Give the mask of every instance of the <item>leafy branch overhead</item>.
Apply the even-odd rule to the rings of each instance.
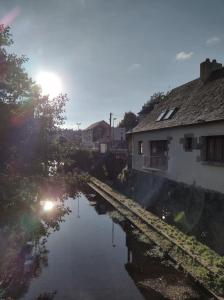
[[[0,162],[1,170],[19,173],[30,168],[40,168],[44,165],[47,165],[49,161],[53,159],[51,148],[52,135],[64,123],[65,117],[65,106],[68,99],[67,94],[60,94],[56,97],[52,99],[48,96],[42,94],[41,89],[29,76],[26,71],[24,66],[28,59],[24,56],[18,56],[13,53],[9,53],[8,49],[13,43],[9,27],[5,28],[1,24],[0,29],[0,116],[2,121],[0,127],[0,135],[2,148],[0,146]]]

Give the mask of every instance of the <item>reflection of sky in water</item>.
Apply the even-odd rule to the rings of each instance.
[[[127,261],[127,249],[125,243],[125,234],[121,228],[115,224],[114,229],[115,236],[114,240],[116,247],[112,246],[112,220],[106,215],[98,215],[82,194],[80,201],[74,200],[68,200],[66,204],[72,209],[72,213],[65,217],[66,222],[61,223],[60,231],[54,233],[48,238],[47,247],[49,251],[48,260],[49,266],[44,268],[39,278],[33,279],[28,292],[22,299],[26,300],[35,299],[40,293],[58,290],[57,296],[53,299],[138,299],[144,299],[125,269],[124,265]],[[78,205],[79,201],[79,215],[77,211]]]

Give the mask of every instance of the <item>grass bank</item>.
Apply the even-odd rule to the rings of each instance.
[[[193,237],[182,232],[175,227],[166,223],[157,216],[145,210],[137,203],[131,199],[121,194],[102,182],[94,178],[91,178],[90,185],[107,200],[124,216],[149,238],[155,242],[165,252],[176,261],[181,268],[182,268],[209,290],[221,299],[224,295],[224,258],[219,255],[208,247],[198,241]]]

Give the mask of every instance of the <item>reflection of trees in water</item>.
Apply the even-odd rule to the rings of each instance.
[[[205,290],[193,282],[192,279],[182,272],[176,269],[174,262],[170,260],[167,254],[155,244],[135,229],[131,228],[130,224],[125,224],[126,237],[127,255],[127,261],[125,265],[125,269],[133,280],[140,291],[144,295],[145,299],[208,299],[209,296]]]
[[[122,193],[136,200],[139,204],[158,216],[168,223],[175,226],[185,233],[195,236],[197,240],[208,246],[220,255],[224,256],[224,231],[219,229],[224,227],[224,198],[223,194],[198,188],[194,186],[189,186],[185,184],[174,182],[170,180],[166,180],[157,176],[149,176],[143,172],[139,173],[131,172],[115,183],[114,187]]]
[[[76,197],[78,190],[74,186],[67,192],[68,184],[63,181],[50,179],[45,182],[40,182],[36,183],[28,180],[22,183],[19,180],[12,190],[9,185],[0,190],[4,191],[4,195],[6,198],[8,193],[8,202],[4,201],[0,202],[0,267],[0,298],[3,299],[9,297],[13,299],[18,299],[24,295],[28,290],[31,279],[40,275],[42,271],[48,264],[48,251],[46,247],[47,238],[50,233],[60,229],[60,224],[64,221],[64,217],[70,213],[70,209],[65,206],[65,200],[70,196]],[[56,205],[53,210],[48,213],[44,212],[40,205],[40,199],[56,199]],[[40,295],[39,300],[49,299],[53,299],[55,292],[51,292]]]
[[[19,254],[14,262],[14,267],[11,274],[9,274],[9,282],[5,285],[6,291],[6,296],[10,296],[14,299],[18,299],[24,295],[28,290],[31,279],[40,275],[42,271],[42,269],[48,265],[48,251],[43,241],[39,241],[32,244],[32,242],[28,242],[21,250]]]
[[[99,215],[104,214],[108,214],[112,220],[111,231],[111,243],[112,247],[116,247],[116,234],[117,232],[115,224],[116,224],[122,228],[126,234],[126,238],[127,256],[125,266],[124,264],[125,269],[145,299],[208,299],[208,295],[202,288],[197,285],[185,274],[176,269],[175,263],[170,260],[166,253],[146,237],[142,234],[107,202],[100,195],[92,195],[93,191],[89,190],[85,195],[89,201],[95,203],[93,207]]]
[[[55,291],[53,292],[49,292],[43,293],[38,296],[37,300],[52,300],[56,294],[58,292]]]

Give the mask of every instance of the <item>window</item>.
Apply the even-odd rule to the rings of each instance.
[[[166,170],[168,165],[167,155],[168,149],[168,144],[167,140],[161,140],[157,141],[150,141],[150,166],[151,168],[155,168],[163,170]]]
[[[171,118],[175,112],[176,110],[176,108],[172,108],[168,110],[168,111],[163,118],[163,120],[167,120]]]
[[[161,121],[165,115],[167,111],[167,110],[163,111],[162,112],[159,116],[156,121]]]
[[[184,143],[184,147],[185,151],[192,151],[193,149],[193,137],[185,137]]]
[[[224,162],[224,136],[210,136],[206,137],[206,161],[223,162]]]
[[[143,143],[144,142],[140,141],[138,143],[138,154],[141,155],[143,154]]]
[[[167,120],[171,118],[174,114],[176,112],[177,108],[173,107],[175,108],[173,108],[166,110],[162,111],[161,113],[156,120],[157,121]]]

